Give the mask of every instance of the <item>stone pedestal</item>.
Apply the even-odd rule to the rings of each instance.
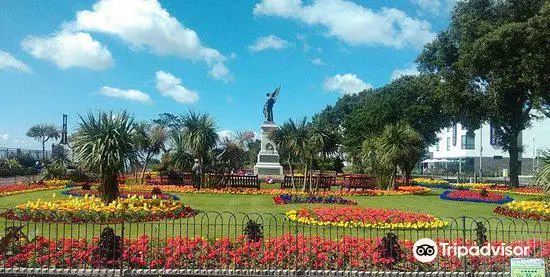
[[[278,180],[282,180],[284,177],[283,168],[280,164],[279,159],[279,155],[277,151],[275,143],[269,139],[269,134],[273,131],[279,127],[273,122],[264,122],[261,126],[261,149],[257,157],[257,162],[254,168],[254,174],[258,175],[260,178],[271,177]]]

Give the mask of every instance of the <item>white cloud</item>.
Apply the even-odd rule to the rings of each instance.
[[[311,63],[315,65],[326,65],[326,64],[322,59],[318,58],[315,58],[311,60]]]
[[[417,5],[423,10],[435,15],[439,15],[448,13],[456,4],[458,0],[409,0],[413,3]]]
[[[416,65],[414,64],[404,68],[399,69],[395,69],[391,74],[391,80],[394,80],[399,78],[403,76],[410,75],[418,75],[419,73],[419,72]]]
[[[431,29],[431,25],[427,21],[411,18],[403,11],[393,8],[384,8],[376,11],[347,0],[312,0],[309,5],[305,5],[299,0],[263,0],[254,6],[254,14],[276,16],[288,19],[296,19],[311,25],[320,25],[326,27],[328,31],[328,36],[335,37],[351,45],[382,45],[397,48],[402,48],[408,46],[419,48],[427,42],[432,40],[435,36]]]
[[[167,10],[163,9],[157,0],[102,0],[93,5],[92,10],[78,11],[75,22],[69,24],[70,28],[80,30],[110,34],[118,37],[135,49],[147,48],[160,56],[172,55],[195,61],[204,61],[210,69],[209,74],[213,78],[227,81],[231,80],[231,74],[223,62],[227,59],[218,50],[204,46],[195,31],[185,27],[174,17],[169,14]]]
[[[109,67],[113,65],[111,54],[107,48],[97,41],[93,39],[89,33],[79,32],[71,32],[64,30],[51,36],[39,37],[41,36],[29,36],[22,41],[22,48],[36,58],[52,61],[60,68],[65,69],[73,67],[80,67],[89,68],[95,70],[101,70]]]
[[[273,35],[268,35],[270,36],[262,37],[256,39],[255,43],[251,45],[248,47],[250,51],[257,52],[267,50],[269,49],[280,50],[288,47],[289,45],[288,41],[282,39],[277,36]]]
[[[220,130],[222,131],[218,131],[217,133],[220,139],[220,141],[222,141],[227,138],[228,139],[232,139],[234,136],[233,132],[229,130]]]
[[[117,98],[143,103],[152,104],[152,99],[148,94],[141,91],[132,89],[126,90],[111,87],[107,86],[103,86],[99,92],[101,94],[110,97]]]
[[[31,71],[30,67],[26,65],[26,64],[12,56],[10,53],[0,50],[0,70],[3,69],[7,69],[5,70],[12,69],[21,72],[29,73]]]
[[[7,134],[0,134],[0,140],[5,141],[7,141],[9,137],[9,135]]]
[[[199,95],[195,91],[185,88],[182,84],[180,79],[169,73],[161,71],[156,71],[156,87],[163,96],[168,96],[174,99],[175,101],[186,104],[195,102],[199,100]]]
[[[347,74],[337,74],[334,76],[326,79],[323,84],[323,88],[327,91],[337,91],[343,94],[353,94],[358,93],[366,89],[372,88],[372,85],[367,83],[360,79],[354,74],[349,73]]]

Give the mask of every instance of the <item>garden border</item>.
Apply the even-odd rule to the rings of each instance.
[[[382,277],[506,277],[511,274],[508,272],[447,272],[443,271],[425,272],[373,271],[347,271],[325,270],[250,270],[228,269],[133,269],[129,270],[113,269],[53,269],[31,268],[0,268],[0,275],[9,276],[34,275],[51,276],[151,276],[290,276],[327,276],[334,277],[347,276]],[[550,272],[546,272],[546,276],[550,276]]]

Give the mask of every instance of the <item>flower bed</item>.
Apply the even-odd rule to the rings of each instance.
[[[0,186],[0,197],[7,196],[24,193],[39,191],[59,189],[69,186],[71,182],[67,180],[47,180],[40,183],[32,183],[28,184],[24,183],[20,183],[4,186]]]
[[[125,191],[121,191],[119,198],[129,198],[133,196],[140,197],[147,199],[152,199],[154,198],[166,200],[181,200],[177,196],[169,194],[162,193],[158,194],[153,194],[152,192],[138,191],[130,191],[132,192]],[[75,196],[80,197],[84,197],[85,195],[97,197],[101,196],[102,192],[98,190],[89,190],[75,189],[71,189],[61,192],[61,193],[65,195]]]
[[[282,189],[249,189],[231,188],[217,189],[205,188],[198,190],[190,186],[159,185],[163,191],[173,193],[213,194],[228,194],[251,195],[278,195],[282,194],[303,195],[308,195],[308,192],[286,190]],[[428,188],[416,186],[401,186],[397,191],[379,190],[368,190],[346,191],[322,191],[316,192],[316,195],[321,196],[351,196],[355,195],[360,196],[382,196],[405,195],[422,194],[430,191],[430,189]],[[121,185],[121,189],[129,192],[136,191],[150,191],[156,186],[148,185]]]
[[[514,201],[498,207],[494,211],[495,213],[506,216],[517,218],[530,219],[537,220],[550,221],[550,203],[541,201]]]
[[[336,208],[332,207],[316,207],[312,208],[303,208],[299,210],[292,210],[286,213],[286,219],[310,225],[331,226],[355,228],[392,229],[435,229],[445,227],[448,223],[433,216],[426,214],[396,210],[361,207],[340,207]]]
[[[357,205],[357,202],[349,200],[347,200],[337,196],[320,196],[310,195],[306,196],[287,194],[282,194],[277,196],[273,197],[273,199],[276,205],[295,204],[301,204],[305,203],[314,204],[332,204],[353,205]]]
[[[72,198],[61,200],[47,201],[37,200],[18,205],[15,209],[11,209],[2,214],[3,217],[14,220],[40,222],[66,222],[70,223],[89,222],[99,223],[120,222],[124,221],[129,222],[144,222],[168,219],[184,218],[194,216],[196,212],[179,201],[155,199],[148,199],[133,196],[129,198],[119,199],[109,204],[105,204],[100,198],[86,196],[82,198]]]
[[[44,237],[37,237],[36,241],[23,243],[11,251],[0,253],[0,260],[4,261],[3,266],[7,268],[23,268],[27,267],[44,268],[120,268],[121,264],[124,269],[252,269],[256,270],[273,269],[345,270],[370,271],[447,271],[462,271],[463,260],[454,254],[446,256],[440,254],[434,262],[424,264],[416,260],[412,255],[413,241],[407,240],[398,240],[399,250],[395,257],[384,257],[381,238],[368,238],[345,236],[335,240],[318,236],[294,236],[286,234],[257,241],[249,241],[243,236],[233,239],[225,237],[216,239],[177,237],[160,240],[145,236],[131,240],[124,238],[121,259],[109,260],[103,256],[97,238],[87,240],[70,238],[51,240]],[[497,271],[504,272],[509,270],[510,259],[499,256],[473,256],[467,255],[466,262],[469,271]],[[545,258],[547,262],[550,257],[550,241],[528,240],[506,243],[512,246],[529,246],[533,257]],[[470,246],[476,243],[472,240],[448,240],[436,239],[437,243],[444,241],[452,245],[454,244]],[[500,245],[502,241],[491,241],[491,245]]]
[[[439,179],[425,178],[413,178],[411,181],[412,184],[417,186],[421,186],[430,188],[451,189],[455,187],[452,185],[447,181]]]
[[[545,194],[541,188],[531,187],[527,187],[515,188],[500,184],[484,183],[470,183],[468,184],[461,184],[461,186],[469,188],[473,190],[479,190],[486,189],[487,191],[494,192],[513,194],[532,196],[542,196]]]
[[[491,192],[487,192],[487,196],[483,196],[480,191],[464,190],[448,190],[443,192],[440,196],[440,198],[445,200],[460,201],[471,202],[488,203],[505,204],[514,200],[509,196],[504,195],[497,193]]]

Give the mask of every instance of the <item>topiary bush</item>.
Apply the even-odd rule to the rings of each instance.
[[[249,220],[244,230],[244,234],[248,237],[248,241],[256,242],[261,240],[264,238],[263,231],[263,226],[259,223],[254,222],[256,221],[250,220]]]

